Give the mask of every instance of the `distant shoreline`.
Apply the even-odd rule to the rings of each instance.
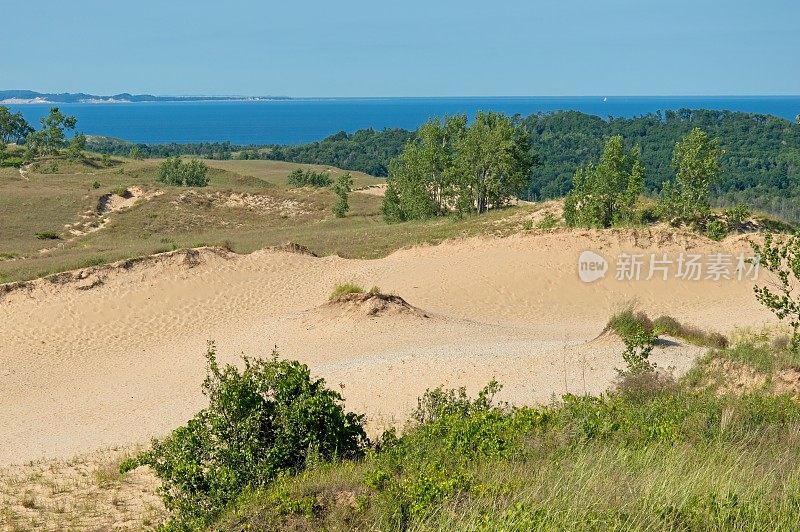
[[[207,101],[211,102],[230,101],[235,102],[258,101],[280,101],[289,100],[292,98],[277,96],[158,96],[146,94],[137,94],[123,93],[112,95],[98,95],[83,93],[43,93],[27,90],[0,90],[0,105],[74,104],[115,104],[165,102],[202,102]]]

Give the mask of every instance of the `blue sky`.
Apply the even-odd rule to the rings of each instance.
[[[193,95],[379,96],[570,95],[667,95],[800,94],[800,0],[548,0],[510,1],[500,0],[308,1],[282,2],[179,0],[13,2],[0,0],[4,21],[0,39],[0,88],[109,94],[123,92]]]

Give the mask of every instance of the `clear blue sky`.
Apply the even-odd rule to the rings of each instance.
[[[109,94],[123,91],[175,95],[401,96],[546,95],[667,95],[800,94],[800,0],[464,0],[342,1],[140,0],[125,3],[112,0],[23,2],[0,0],[4,31],[0,32],[0,88]]]

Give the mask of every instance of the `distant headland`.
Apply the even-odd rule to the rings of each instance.
[[[185,101],[189,102],[206,101],[255,101],[288,100],[292,98],[276,96],[158,96],[146,94],[137,94],[123,93],[105,96],[83,93],[44,93],[28,90],[0,90],[0,104],[17,104],[80,103],[128,103],[151,102],[178,102]]]

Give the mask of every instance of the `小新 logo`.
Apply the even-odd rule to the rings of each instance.
[[[581,253],[578,260],[578,275],[582,282],[589,283],[593,282],[604,277],[608,270],[608,262],[600,255],[592,251],[587,250]]]

